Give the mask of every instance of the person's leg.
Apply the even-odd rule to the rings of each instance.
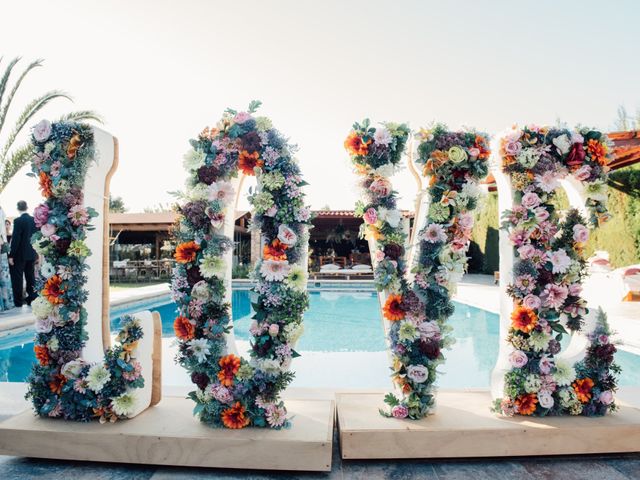
[[[23,300],[23,273],[24,263],[14,260],[14,265],[10,266],[10,274],[12,286],[14,301],[14,305],[21,308]]]
[[[24,274],[26,282],[26,288],[27,298],[26,303],[31,306],[31,303],[37,296],[35,292],[35,261],[25,261],[25,267]]]

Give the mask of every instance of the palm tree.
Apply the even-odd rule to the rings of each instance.
[[[31,155],[31,146],[29,142],[21,146],[14,147],[15,141],[28,123],[32,121],[34,116],[50,102],[58,98],[62,98],[73,101],[69,95],[59,90],[51,90],[37,97],[27,104],[17,118],[13,127],[4,140],[4,144],[0,143],[0,194],[14,175],[25,165],[29,162]],[[42,66],[43,60],[39,59],[30,63],[23,72],[19,75],[5,100],[4,95],[7,90],[11,73],[21,59],[20,57],[16,57],[8,63],[0,79],[0,138],[1,138],[9,109],[16,93],[25,77],[35,68]],[[102,123],[102,119],[98,114],[92,111],[76,111],[64,115],[55,121],[76,121],[91,120]],[[0,56],[0,63],[4,60]]]

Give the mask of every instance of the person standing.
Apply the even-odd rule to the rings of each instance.
[[[6,226],[8,221],[4,211],[0,206],[0,311],[5,311],[14,308],[14,302],[12,292],[12,284],[10,278],[10,269],[8,261],[9,246],[8,233],[8,228],[2,228],[3,224]]]
[[[38,296],[35,293],[35,264],[37,255],[31,244],[31,237],[37,231],[33,217],[27,213],[27,203],[24,201],[18,201],[17,206],[20,216],[14,219],[13,228],[13,232],[9,256],[9,262],[11,273],[11,279],[13,290],[14,302],[16,307],[21,307],[23,303],[23,278],[26,282],[26,294],[27,292],[26,304],[30,305],[33,300]]]

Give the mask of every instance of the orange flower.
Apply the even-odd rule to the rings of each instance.
[[[577,379],[572,385],[578,399],[582,403],[587,403],[591,400],[592,395],[591,391],[594,385],[594,381],[587,377],[583,379]]]
[[[52,378],[52,382],[49,382],[49,387],[52,393],[59,394],[60,394],[62,388],[66,382],[66,377],[63,376],[65,375],[59,374],[55,374]]]
[[[589,139],[587,145],[587,149],[590,154],[591,158],[597,162],[602,165],[606,165],[607,161],[606,154],[607,156],[607,148],[605,144],[599,141],[593,139]]]
[[[364,143],[362,139],[356,132],[352,132],[347,138],[344,143],[345,148],[351,155],[358,156],[364,156],[368,154],[368,147],[372,142],[371,138]]]
[[[479,149],[480,153],[477,158],[480,159],[485,159],[489,157],[490,155],[490,151],[487,147],[486,149],[485,139],[481,136],[476,136],[475,141],[475,147]]]
[[[227,386],[232,386],[235,375],[239,369],[241,364],[241,359],[233,354],[230,354],[223,357],[219,360],[219,364],[221,369],[218,373],[218,378],[222,385]]]
[[[53,195],[52,188],[52,181],[48,174],[43,171],[41,171],[39,175],[39,185],[43,195],[47,198],[51,197]]]
[[[233,405],[234,406],[224,410],[221,415],[222,420],[225,427],[232,429],[240,429],[246,427],[250,421],[247,415],[244,406],[239,402],[237,402]]]
[[[78,133],[74,133],[69,142],[67,149],[67,158],[71,160],[76,156],[77,151],[82,145],[81,137]]]
[[[402,296],[395,294],[391,294],[387,299],[383,308],[384,317],[390,321],[397,321],[405,318],[405,311],[401,308]]]
[[[195,334],[195,325],[187,318],[183,316],[178,316],[174,321],[174,330],[176,337],[182,340],[190,340],[194,338]]]
[[[511,315],[512,324],[512,328],[519,330],[524,333],[530,333],[534,329],[537,324],[537,315],[533,310],[523,306],[517,306]]]
[[[517,412],[522,415],[532,415],[535,411],[538,400],[536,394],[531,393],[520,396],[516,399],[515,404],[517,408]]]
[[[263,161],[259,158],[259,154],[257,151],[250,154],[247,150],[242,150],[239,156],[238,163],[238,167],[244,174],[249,175],[254,175],[254,167],[260,167],[263,165]]]
[[[56,305],[61,304],[65,301],[61,297],[65,290],[60,288],[62,280],[57,274],[48,279],[42,291],[42,293],[47,299],[51,304]]]
[[[175,252],[174,257],[178,263],[189,263],[195,261],[197,253],[200,249],[200,246],[193,241],[189,241],[178,245]]]
[[[277,238],[272,241],[271,245],[265,245],[263,249],[263,255],[264,259],[269,260],[287,260],[286,252],[285,251],[288,247],[288,245],[284,244]]]
[[[41,366],[45,366],[49,365],[51,359],[49,353],[48,348],[43,345],[34,345],[34,349],[35,355]]]

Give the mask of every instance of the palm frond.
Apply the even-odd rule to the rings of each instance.
[[[13,144],[17,136],[27,123],[31,120],[33,116],[51,101],[57,98],[65,98],[72,101],[72,98],[64,92],[56,90],[52,90],[31,101],[24,109],[22,113],[18,118],[12,132],[10,133],[0,154],[0,164],[5,163],[6,156]]]
[[[90,110],[85,110],[81,111],[77,111],[68,113],[61,116],[55,122],[78,122],[90,120],[94,121],[101,124],[104,123],[103,119],[97,112]]]
[[[0,193],[2,193],[6,186],[17,172],[29,162],[33,151],[33,146],[29,143],[14,151],[6,162],[4,162],[0,168]]]
[[[7,113],[14,97],[22,82],[28,73],[33,69],[37,67],[42,66],[43,59],[37,59],[28,65],[27,67],[16,81],[4,105],[0,110],[0,133],[6,120]],[[2,103],[2,95],[0,92],[0,106]]]
[[[0,103],[2,102],[2,98],[6,89],[11,72],[20,59],[20,57],[17,57],[10,61],[0,81]]]

